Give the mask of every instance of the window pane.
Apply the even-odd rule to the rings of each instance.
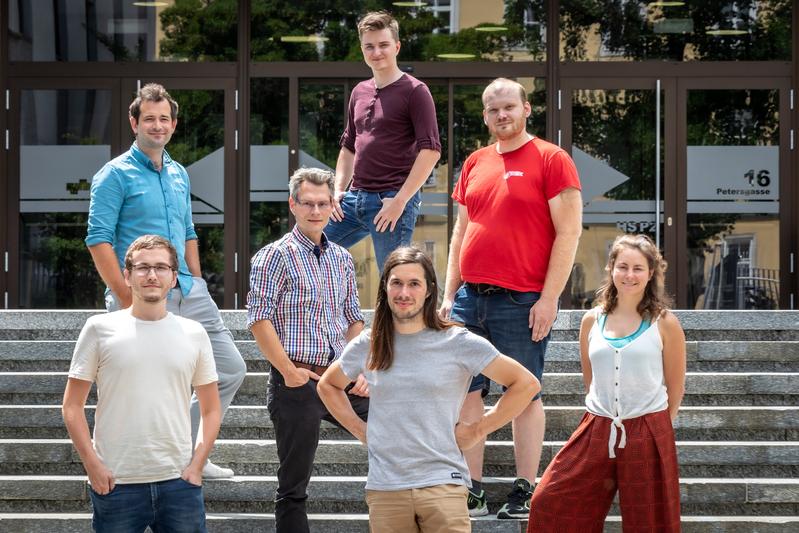
[[[187,0],[168,0],[153,2],[98,0],[91,2],[44,2],[33,0],[9,1],[9,57],[12,61],[235,61],[237,57],[237,2],[233,0],[209,0],[202,2]]]
[[[776,309],[779,304],[779,208],[779,119],[778,112],[779,90],[695,90],[688,93],[688,144],[687,148],[688,212],[688,308],[705,309]]]
[[[288,80],[284,78],[276,79],[265,79],[253,79],[251,84],[250,149],[251,160],[250,171],[250,257],[266,244],[276,240],[288,231],[288,121]]]
[[[504,2],[461,2],[454,0],[429,0],[425,2],[396,2],[388,7],[399,22],[401,43],[399,61],[541,61],[545,59],[546,13],[544,0],[508,0]],[[251,24],[252,59],[256,61],[362,61],[357,31],[357,21],[366,12],[380,7],[372,2],[360,1],[344,3],[275,1],[271,0],[253,0]]]
[[[104,308],[103,293],[105,287],[95,269],[90,255],[84,243],[86,235],[91,177],[111,158],[110,139],[111,90],[26,90],[21,92],[20,200],[20,268],[19,304],[21,308],[93,309]]]
[[[560,5],[560,58],[567,61],[627,61],[659,59],[675,61],[791,60],[791,30],[792,4],[791,0],[708,0],[677,2],[617,0],[561,0]]]

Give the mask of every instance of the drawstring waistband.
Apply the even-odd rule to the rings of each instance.
[[[622,422],[621,418],[617,416],[611,419],[609,442],[608,443],[609,458],[616,458],[615,449],[617,434],[617,427],[621,429],[621,437],[617,448],[625,448],[626,444],[626,429]]]

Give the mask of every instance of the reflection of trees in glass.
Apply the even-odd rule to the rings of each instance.
[[[656,6],[649,2],[610,0],[560,0],[562,56],[568,60],[589,60],[588,40],[597,33],[606,54],[632,60],[661,59],[677,60],[789,60],[791,56],[791,0],[703,0],[686,2],[681,6]],[[741,35],[715,35],[706,32],[714,30],[737,30],[747,32]]]
[[[604,194],[609,200],[653,200],[655,196],[655,96],[654,91],[616,90],[586,90],[575,93],[572,111],[573,137],[574,144],[590,155],[602,161],[630,178]]]
[[[288,78],[256,78],[251,81],[251,95],[250,140],[252,145],[288,144],[288,103],[289,99]]]
[[[287,202],[250,202],[250,254],[252,255],[265,245],[278,239],[289,231],[288,222],[289,211]]]
[[[238,4],[237,0],[174,0],[174,5],[164,9],[160,14],[164,37],[160,42],[160,55],[176,59],[194,61],[212,60],[221,61],[233,61],[237,60]]]
[[[300,146],[303,151],[331,168],[335,167],[340,148],[339,141],[345,126],[346,112],[344,105],[344,85],[301,84],[300,89],[299,103],[300,125]]]
[[[87,227],[87,215],[83,213],[26,213],[21,215],[23,262],[22,277],[29,279],[20,292],[29,291],[32,299],[28,302],[22,301],[23,305],[28,304],[30,308],[87,309],[104,308],[103,295],[105,287],[96,270],[84,243]]]
[[[220,225],[204,225],[198,224],[194,228],[198,236],[199,255],[203,277],[207,283],[209,292],[219,307],[223,307],[224,301],[224,227]]]
[[[399,22],[402,45],[399,60],[404,61],[436,60],[437,54],[448,53],[473,54],[476,60],[511,60],[513,51],[524,51],[538,60],[543,59],[544,47],[542,36],[546,19],[543,0],[510,0],[505,3],[505,20],[500,31],[478,31],[473,28],[466,28],[452,34],[446,32],[447,20],[437,16],[429,7],[406,8],[395,6],[391,0],[342,0],[334,2],[327,0],[312,0],[300,2],[263,0],[253,0],[251,11],[251,36],[252,58],[257,61],[361,61],[356,25],[359,18],[366,12],[383,9],[393,13]],[[287,36],[314,36],[307,42],[286,42],[281,39]],[[188,18],[194,15],[188,12],[183,15]],[[497,26],[487,21],[484,25]]]
[[[173,90],[169,92],[179,104],[178,126],[167,148],[171,157],[175,160],[186,166],[198,161],[212,152],[224,146],[224,91],[188,90]]]

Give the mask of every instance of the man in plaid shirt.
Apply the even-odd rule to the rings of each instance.
[[[289,180],[289,206],[297,221],[293,230],[277,241],[266,245],[252,258],[248,304],[248,324],[260,349],[272,366],[268,392],[268,410],[274,427],[279,463],[275,507],[276,529],[278,533],[301,533],[309,531],[305,504],[322,418],[338,424],[319,399],[316,388],[317,382],[332,362],[339,357],[346,343],[362,331],[364,322],[359,303],[352,257],[345,249],[329,241],[323,232],[333,209],[334,176],[331,172],[313,168],[301,168]],[[349,398],[356,413],[365,420],[368,409],[368,392],[364,376],[350,386]]]

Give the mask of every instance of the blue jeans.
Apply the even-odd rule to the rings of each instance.
[[[152,483],[117,484],[111,492],[105,495],[100,495],[89,489],[93,510],[92,524],[93,530],[99,533],[142,533],[148,527],[155,533],[206,533],[204,500],[202,487],[190,483],[180,478]]]
[[[325,229],[325,234],[329,240],[346,248],[353,246],[371,234],[379,273],[381,272],[386,259],[391,252],[401,246],[406,246],[410,245],[421,203],[421,194],[418,190],[407,203],[404,210],[393,231],[378,232],[373,221],[383,205],[382,200],[386,198],[393,198],[399,191],[371,192],[356,190],[352,190],[347,192],[340,202],[344,215],[343,221],[338,222],[331,220]]]
[[[534,292],[505,291],[488,294],[479,294],[467,284],[463,284],[456,293],[450,317],[454,321],[462,323],[472,332],[486,338],[501,353],[517,361],[542,381],[545,351],[551,336],[551,332],[539,342],[532,341],[532,332],[529,326],[529,316],[530,310],[540,297],[540,293]],[[487,395],[490,385],[490,380],[481,374],[473,379],[469,392],[482,390],[483,396]],[[540,399],[540,392],[533,399]]]

